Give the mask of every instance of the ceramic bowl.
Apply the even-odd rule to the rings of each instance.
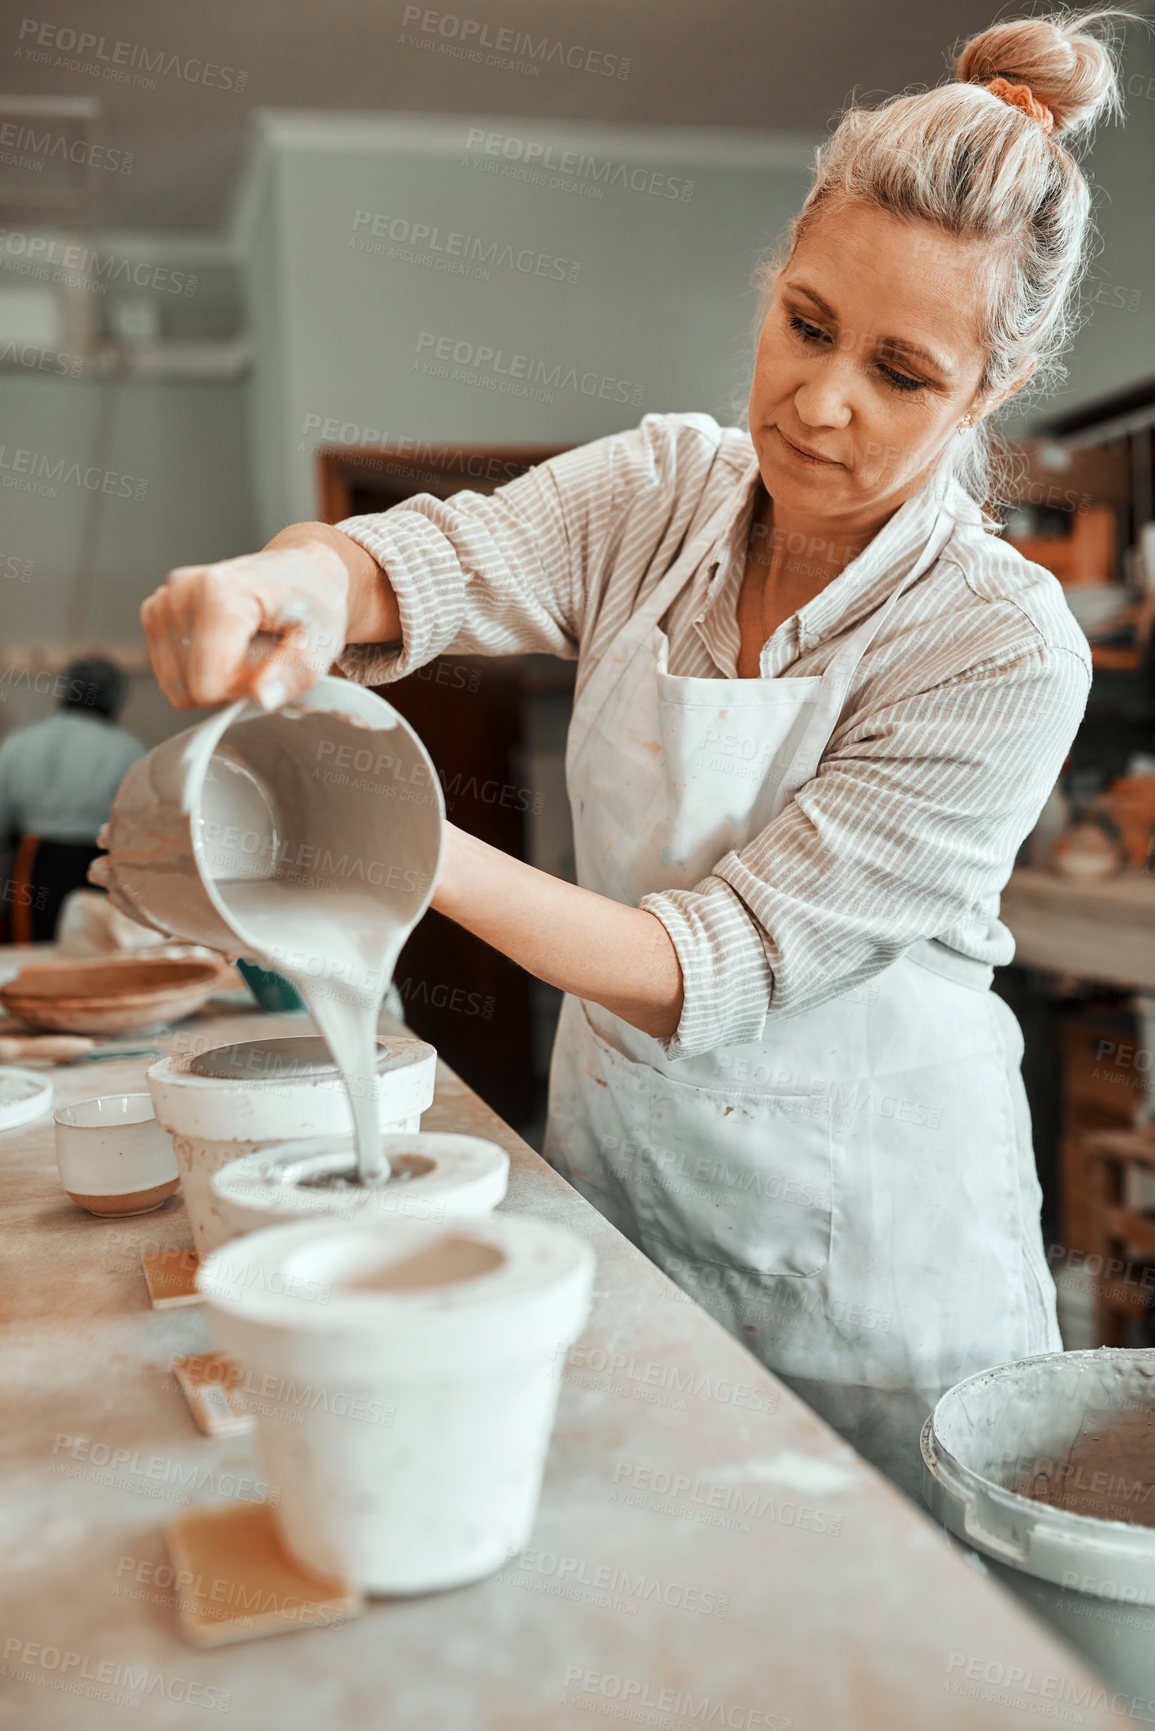
[[[155,1119],[149,1093],[106,1095],[57,1109],[54,1115],[58,1169],[63,1187],[72,1200],[92,1214],[107,1218],[122,1218],[155,1211],[176,1191],[180,1180],[170,1138]]]
[[[118,1033],[180,1019],[198,1008],[221,986],[227,974],[223,963],[193,959],[130,957],[37,965],[23,969],[16,978],[0,988],[0,1003],[10,1015],[33,1028],[86,1033]]]

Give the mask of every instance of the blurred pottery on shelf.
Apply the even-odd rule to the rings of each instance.
[[[1067,828],[1070,822],[1071,808],[1060,781],[1056,785],[1049,796],[1026,844],[1026,852],[1030,865],[1045,869],[1049,865],[1051,853],[1055,843]]]
[[[1052,870],[1066,878],[1086,881],[1100,881],[1119,875],[1126,863],[1126,854],[1114,825],[1105,816],[1087,814],[1071,824],[1056,841],[1051,849],[1050,862]]]
[[[1155,838],[1155,775],[1148,773],[1130,773],[1118,779],[1100,796],[1095,808],[1106,816],[1118,832],[1128,867],[1140,870],[1149,869],[1152,857],[1152,843]]]
[[[1089,634],[1104,627],[1124,613],[1131,601],[1130,591],[1123,585],[1082,584],[1077,586],[1068,586],[1064,592],[1068,606],[1084,633]]]

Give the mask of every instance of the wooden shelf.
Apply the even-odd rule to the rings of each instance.
[[[1138,673],[1142,671],[1145,659],[1145,650],[1137,647],[1096,646],[1091,644],[1092,667],[1098,670],[1131,673]]]
[[[1089,883],[1074,881],[1037,868],[1016,868],[1002,895],[1001,917],[1016,939],[1016,960],[1021,964],[1117,985],[1129,989],[1155,992],[1155,875],[1131,870],[1111,879]]]
[[[1143,1126],[1130,1131],[1087,1135],[1082,1148],[1087,1179],[1092,1251],[1099,1256],[1104,1279],[1095,1277],[1094,1287],[1097,1344],[1116,1348],[1136,1344],[1128,1324],[1148,1324],[1155,1301],[1155,1290],[1146,1283],[1146,1274],[1136,1280],[1136,1268],[1155,1253],[1155,1215],[1127,1206],[1128,1176],[1135,1168],[1148,1175],[1155,1164],[1155,1144],[1151,1127]]]

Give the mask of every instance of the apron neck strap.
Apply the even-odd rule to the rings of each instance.
[[[666,613],[693,577],[701,560],[717,540],[720,521],[733,510],[732,503],[723,502],[685,548],[627,621],[598,663],[594,666],[583,688],[580,683],[570,727],[567,755],[570,762],[585,745],[594,719],[612,690]]]

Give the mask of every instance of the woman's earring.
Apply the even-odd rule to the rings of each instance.
[[[958,425],[956,430],[960,432],[972,425],[972,416],[968,413]]]

